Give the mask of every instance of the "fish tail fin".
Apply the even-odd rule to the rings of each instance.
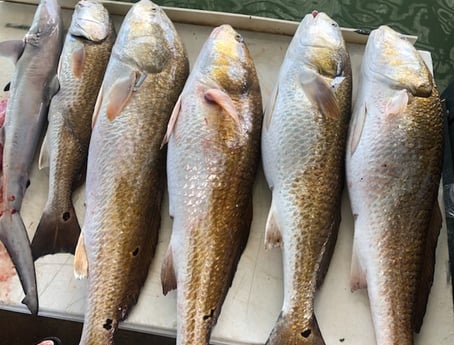
[[[35,234],[33,238],[31,246],[33,258],[35,260],[48,254],[63,253],[70,253],[74,254],[76,245],[80,234],[80,228],[74,208],[71,202],[69,207],[61,212],[54,212],[49,208],[47,206],[42,215]]]
[[[6,211],[0,218],[0,240],[4,245],[17,271],[25,296],[25,297],[22,301],[28,308],[32,314],[36,315],[38,311],[38,299],[35,269],[31,251],[29,238],[24,224],[19,212],[13,213]]]
[[[282,311],[265,345],[325,345],[325,343],[322,336],[316,319],[314,314],[310,319],[305,319],[301,321],[301,316],[299,317],[292,318],[290,314],[284,314]]]

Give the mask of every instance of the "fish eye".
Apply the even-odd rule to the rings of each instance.
[[[339,24],[335,23],[330,24],[334,27],[338,27],[338,25]]]
[[[157,7],[152,7],[151,10],[153,12],[157,12]]]
[[[243,43],[243,38],[240,34],[236,34],[235,36],[235,40],[239,42],[239,43]]]

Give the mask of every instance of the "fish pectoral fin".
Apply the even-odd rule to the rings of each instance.
[[[181,95],[180,95],[174,107],[169,120],[166,133],[161,144],[161,149],[168,142],[173,131],[175,127],[181,108],[182,103],[182,99]]]
[[[361,264],[358,254],[357,247],[357,242],[354,238],[352,253],[351,270],[351,281],[350,286],[351,288],[351,292],[361,289],[367,288],[367,284],[366,273]]]
[[[23,40],[7,40],[9,41],[0,42],[0,56],[7,57],[5,58],[10,58],[13,62],[15,65],[18,60],[22,54],[25,47],[25,41]]]
[[[365,124],[367,116],[367,107],[365,103],[364,106],[361,106],[358,111],[355,111],[352,122],[351,126],[351,130],[349,138],[350,144],[349,143],[350,153],[350,157],[354,154],[359,144]]]
[[[422,325],[431,288],[433,281],[435,266],[435,258],[437,242],[442,224],[442,216],[438,202],[436,202],[433,208],[430,222],[428,227],[423,256],[423,260],[421,274],[417,291],[417,295],[415,301],[415,305],[413,309],[413,328],[416,333],[419,333]]]
[[[42,143],[39,158],[39,170],[50,167],[49,166],[49,160],[50,162],[49,155],[48,135],[47,131],[46,133]]]
[[[208,90],[204,93],[204,97],[206,101],[215,103],[221,107],[234,121],[240,127],[240,122],[239,115],[231,98],[228,94],[219,89],[213,88]]]
[[[277,213],[275,209],[274,201],[272,201],[265,228],[265,249],[277,248],[282,246],[282,233],[278,222],[276,218]]]
[[[270,129],[269,128],[271,122],[275,107],[278,95],[279,95],[279,82],[277,81],[275,85],[268,103],[264,112],[264,117],[263,121],[266,129]]]
[[[79,43],[77,47],[73,50],[72,55],[71,64],[72,62],[72,71],[75,78],[79,79],[82,75],[84,69],[85,63],[85,48],[83,44]]]
[[[174,267],[172,249],[171,245],[169,245],[168,249],[163,262],[161,270],[161,282],[164,295],[173,290],[177,288],[177,282],[176,275]]]
[[[89,269],[88,260],[84,242],[83,234],[81,233],[79,237],[77,245],[75,250],[74,261],[74,275],[76,279],[85,279],[88,277]]]
[[[317,107],[326,118],[336,119],[340,117],[340,111],[333,88],[316,72],[308,68],[303,68],[299,77],[304,92],[313,105]]]
[[[385,116],[396,115],[403,113],[406,109],[409,101],[409,98],[407,90],[398,90],[395,95],[388,100],[385,106]]]
[[[103,100],[103,85],[101,85],[97,98],[93,112],[92,119],[92,128],[93,128],[95,124],[99,114]]]
[[[10,90],[11,86],[11,82],[8,82],[5,86],[3,90],[5,92],[11,91]]]
[[[106,114],[108,119],[112,121],[120,114],[129,102],[136,86],[137,77],[137,73],[135,71],[131,71],[128,75],[118,79],[111,88],[108,94],[107,99],[107,103]]]

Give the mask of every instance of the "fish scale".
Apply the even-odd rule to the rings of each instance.
[[[265,176],[272,191],[272,201],[266,227],[265,243],[267,247],[283,247],[284,299],[281,312],[266,344],[324,344],[314,313],[314,300],[316,291],[322,282],[335,244],[340,218],[340,202],[343,185],[343,164],[351,101],[351,69],[349,57],[338,25],[325,14],[314,11],[302,20],[289,47],[280,70],[276,86],[265,114],[262,136],[262,153]]]
[[[259,158],[259,142],[262,119],[262,108],[259,84],[253,61],[241,36],[227,24],[214,29],[202,49],[190,75],[172,117],[166,137],[169,141],[167,166],[168,172],[169,210],[173,218],[172,235],[161,273],[164,294],[177,287],[177,344],[209,344],[210,335],[221,311],[221,307],[231,283],[241,254],[247,242],[252,215],[252,190]]]
[[[355,230],[352,263],[352,289],[367,287],[376,337],[377,345],[413,344],[413,332],[420,330],[433,277],[436,244],[441,224],[441,217],[437,203],[438,187],[441,173],[442,137],[443,122],[438,92],[429,71],[416,50],[410,43],[400,38],[399,34],[388,27],[383,26],[371,33],[366,47],[355,109],[347,147],[347,181],[355,222]]]
[[[171,112],[188,74],[189,64],[180,38],[173,25],[161,8],[148,0],[142,0],[132,6],[122,24],[110,58],[95,108],[94,125],[89,148],[86,189],[86,214],[81,237],[76,249],[75,272],[77,276],[84,276],[88,265],[88,292],[84,326],[80,344],[91,345],[111,344],[119,322],[123,320],[137,301],[140,290],[146,280],[148,269],[156,248],[160,221],[161,205],[165,182],[165,165],[166,151],[160,148]]]

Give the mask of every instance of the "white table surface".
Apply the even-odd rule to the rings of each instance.
[[[274,324],[280,311],[283,295],[281,249],[264,250],[264,228],[270,202],[270,193],[260,169],[254,191],[254,218],[248,244],[242,256],[231,288],[224,303],[220,317],[212,335],[212,344],[263,344]],[[350,293],[350,265],[353,233],[352,218],[348,197],[344,194],[342,209],[342,219],[337,244],[325,282],[320,290],[316,300],[315,312],[326,344],[373,345],[375,340],[366,290]],[[163,297],[161,290],[160,269],[170,236],[171,226],[166,197],[163,207],[162,223],[157,250],[139,300],[127,320],[121,324],[121,328],[171,336],[175,336],[176,320],[176,295],[174,291]],[[87,282],[74,279],[72,265],[74,256],[66,254],[56,254],[39,259],[36,263],[36,268],[40,307],[39,314],[64,319],[82,321],[87,291]],[[454,345],[454,318],[448,262],[446,226],[443,224],[437,249],[437,259],[434,281],[422,329],[414,342],[418,345]],[[243,35],[252,53],[258,71],[265,105],[291,37],[243,31]],[[47,197],[48,170],[38,171],[36,161],[31,174],[31,184],[25,196],[21,212],[30,238],[33,236]],[[23,292],[14,268],[3,248],[0,248],[0,308],[27,313],[27,309],[21,303]],[[21,39],[27,30],[22,26],[31,24],[35,6],[0,2],[0,41],[8,39]],[[176,27],[185,42],[191,65],[212,28],[178,23]],[[351,44],[349,48],[353,66],[355,87],[363,49],[363,45]],[[7,60],[0,57],[0,88],[7,84],[12,74],[13,65]],[[74,193],[74,199],[80,222],[82,223],[84,194],[82,187]],[[64,10],[65,25],[70,23],[71,11]],[[118,29],[123,17],[114,16],[115,23]],[[424,56],[431,65],[430,54],[423,53]],[[0,90],[0,98],[5,97]]]

